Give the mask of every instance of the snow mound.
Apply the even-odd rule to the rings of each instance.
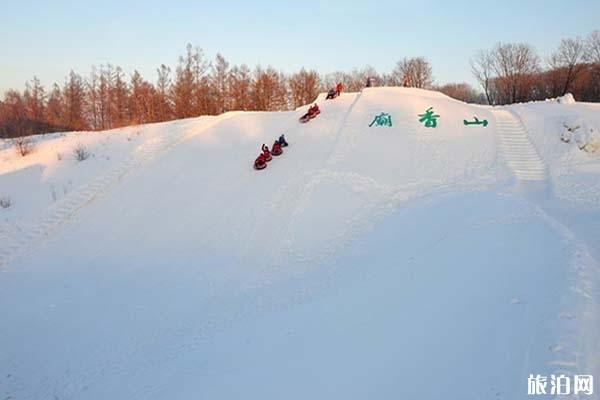
[[[598,106],[582,103],[534,103],[498,108],[465,104],[433,91],[402,88],[368,88],[359,93],[343,93],[334,100],[316,99],[322,114],[304,125],[297,122],[308,106],[287,112],[238,112],[104,132],[72,133],[36,138],[36,152],[21,159],[6,145],[0,152],[0,197],[11,196],[12,207],[0,210],[0,333],[0,398],[168,399],[173,398],[265,399],[348,398],[404,398],[437,399],[467,391],[472,398],[524,399],[528,374],[599,374],[600,294],[599,277],[600,161],[561,139],[565,131],[600,126]],[[548,165],[547,191],[517,179],[513,170],[532,168],[531,161],[508,157],[507,150],[522,151],[524,146]],[[251,166],[263,143],[269,145],[284,132],[290,145],[261,172]],[[94,156],[78,163],[71,151],[81,142]]]
[[[568,93],[564,95],[556,98],[556,102],[560,104],[575,104],[576,101],[571,93]]]

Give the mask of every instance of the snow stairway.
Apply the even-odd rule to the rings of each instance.
[[[548,175],[547,167],[539,155],[530,140],[526,129],[518,117],[509,111],[500,109],[492,111],[495,116],[502,152],[508,164],[513,170],[517,178],[522,181],[543,181],[547,179]]]

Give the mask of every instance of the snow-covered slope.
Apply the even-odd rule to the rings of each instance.
[[[35,153],[19,159],[7,144],[0,153],[0,197],[11,197],[11,207],[0,210],[0,340],[0,398],[30,399],[339,398],[446,398],[509,399],[526,398],[528,374],[600,374],[598,261],[600,208],[597,202],[600,158],[561,141],[560,115],[576,114],[598,127],[596,105],[541,103],[495,109],[461,103],[436,92],[399,88],[372,88],[327,101],[319,97],[322,113],[306,125],[297,122],[307,107],[286,113],[233,113],[97,133],[74,133],[40,138]],[[260,173],[251,168],[262,142],[269,144],[283,132],[290,145]],[[439,117],[436,128],[427,128],[418,119],[430,106]],[[70,152],[81,141],[94,156],[78,163]],[[392,117],[392,126],[368,126],[383,111]],[[582,188],[574,199],[562,194],[569,183]],[[464,125],[476,117],[489,125]]]

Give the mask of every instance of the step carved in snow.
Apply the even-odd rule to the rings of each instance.
[[[548,176],[547,167],[537,152],[530,140],[527,130],[519,118],[509,111],[502,109],[492,111],[496,119],[497,132],[499,136],[500,146],[505,159],[514,172],[518,180],[525,181],[542,181],[546,180]]]

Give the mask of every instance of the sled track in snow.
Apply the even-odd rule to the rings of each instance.
[[[324,154],[320,164],[308,170],[303,170],[286,182],[286,184],[280,187],[274,195],[274,199],[270,208],[257,217],[257,221],[254,229],[244,249],[242,259],[244,258],[254,240],[261,235],[261,221],[264,221],[273,212],[289,213],[290,217],[280,226],[276,228],[284,248],[290,248],[292,245],[290,241],[289,229],[296,217],[302,204],[312,182],[319,178],[321,169],[329,162],[336,149],[343,128],[355,105],[359,99],[362,93],[357,93],[354,99],[339,112],[339,117],[331,121],[324,130],[330,133],[328,135],[332,138],[328,146],[332,146],[330,150]],[[280,256],[272,253],[268,263],[265,267],[265,271],[275,267],[279,262]],[[291,118],[292,124],[297,124],[297,116]],[[320,95],[316,102],[320,101],[324,102],[324,95]]]
[[[547,167],[537,152],[530,139],[526,128],[519,118],[513,113],[507,110],[501,109],[496,110],[491,110],[496,119],[498,133],[503,154],[508,164],[514,172],[516,177],[521,181],[545,181],[548,177],[548,172]]]
[[[60,226],[69,220],[80,210],[108,191],[114,185],[124,178],[128,174],[137,167],[160,155],[164,154],[176,146],[194,136],[203,132],[236,113],[227,113],[216,117],[212,117],[198,130],[191,133],[173,133],[169,136],[152,138],[134,150],[133,154],[126,160],[76,190],[44,210],[39,217],[22,223],[17,223],[0,227],[0,242],[2,246],[0,250],[0,267],[6,265],[18,256],[26,252],[45,239]]]
[[[282,257],[289,256],[293,254],[292,250],[294,246],[291,234],[291,228],[297,221],[300,215],[305,208],[309,198],[318,184],[330,176],[330,172],[324,170],[326,167],[333,164],[337,152],[344,127],[355,106],[360,100],[362,94],[360,91],[349,105],[340,118],[332,124],[331,130],[333,138],[330,151],[324,158],[323,163],[309,173],[305,174],[299,179],[289,185],[279,194],[276,204],[286,204],[289,211],[289,217],[281,230],[282,246],[283,250],[271,255],[271,260],[269,268],[278,265],[282,262]],[[295,259],[302,259],[302,255],[295,254]]]

